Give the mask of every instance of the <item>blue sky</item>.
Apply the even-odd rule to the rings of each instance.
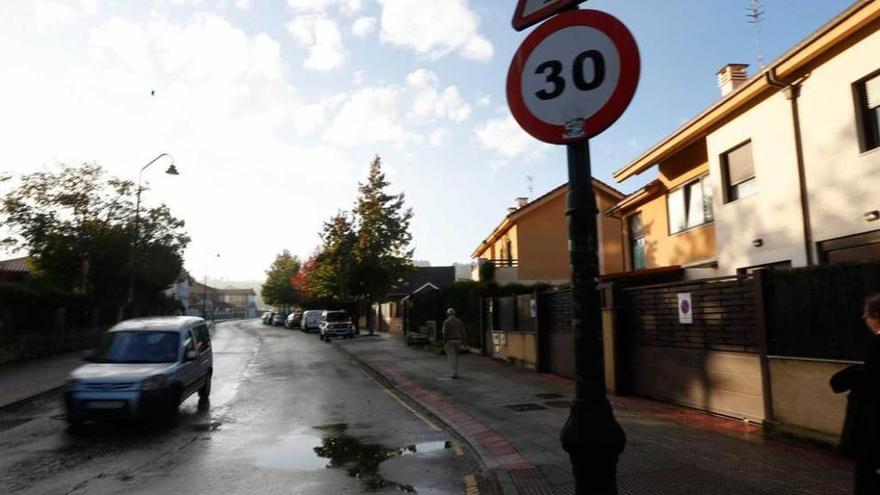
[[[159,168],[148,171],[147,203],[165,202],[185,221],[194,241],[185,256],[190,272],[232,279],[259,279],[281,248],[306,257],[317,245],[321,222],[340,209],[349,209],[372,156],[381,155],[395,190],[405,192],[415,214],[412,227],[416,257],[436,265],[468,261],[471,251],[496,225],[517,196],[538,196],[565,181],[564,149],[535,142],[516,128],[505,105],[504,82],[511,56],[526,35],[510,28],[514,0],[162,0],[151,2],[114,2],[98,0],[21,0],[0,4],[0,109],[0,132],[5,137],[0,172],[30,172],[62,163],[97,161],[117,175],[134,178],[140,166],[164,151],[173,155],[182,176],[164,177]],[[591,142],[595,177],[611,183],[610,174],[719,98],[714,72],[729,61],[756,64],[755,33],[744,17],[749,0],[632,1],[590,0],[582,6],[610,12],[628,25],[639,44],[643,72],[633,104],[615,125]],[[762,28],[765,59],[770,61],[851,4],[850,0],[764,0],[766,15]],[[628,193],[650,177],[640,177],[615,186]],[[527,176],[533,176],[533,192],[529,195]]]

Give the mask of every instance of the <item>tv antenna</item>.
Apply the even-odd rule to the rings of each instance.
[[[531,174],[526,176],[527,182],[527,191],[529,196],[533,195],[534,188],[533,186],[534,178]]]
[[[760,25],[763,19],[765,13],[760,0],[752,0],[748,8],[747,6],[747,22],[755,26],[755,35],[757,54],[757,58],[759,66],[762,70],[765,67],[762,50],[761,30]]]

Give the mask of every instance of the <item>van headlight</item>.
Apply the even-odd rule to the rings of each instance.
[[[163,375],[155,375],[147,378],[143,381],[141,386],[142,390],[147,391],[155,390],[163,388],[167,385],[167,378]]]

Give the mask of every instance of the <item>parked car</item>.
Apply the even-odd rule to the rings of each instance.
[[[170,418],[176,414],[180,403],[197,391],[201,399],[207,399],[211,391],[213,359],[209,331],[204,319],[196,317],[153,317],[128,320],[118,323],[105,334],[96,349],[85,353],[84,358],[88,362],[72,371],[65,387],[64,394],[67,422],[74,429],[91,420],[122,418],[134,419],[157,415]]]
[[[297,329],[301,328],[302,313],[298,311],[290,314],[287,318],[285,325],[286,328],[291,329]]]
[[[287,315],[280,313],[275,313],[271,320],[271,325],[274,326],[284,326],[287,319]]]
[[[270,324],[272,316],[274,315],[273,312],[264,312],[262,315],[261,319],[263,324],[266,325]]]
[[[319,330],[321,340],[329,342],[334,337],[354,338],[355,330],[350,316],[343,310],[335,310],[333,311],[324,311],[322,315]]]
[[[320,328],[321,316],[324,310],[307,310],[303,312],[301,324],[301,329],[306,332],[311,332],[313,331],[318,332]]]

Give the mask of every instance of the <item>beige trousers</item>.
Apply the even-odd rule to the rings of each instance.
[[[462,343],[461,340],[456,339],[454,340],[449,340],[445,342],[444,347],[449,363],[451,370],[452,375],[457,377],[458,371],[458,361],[459,349]]]

